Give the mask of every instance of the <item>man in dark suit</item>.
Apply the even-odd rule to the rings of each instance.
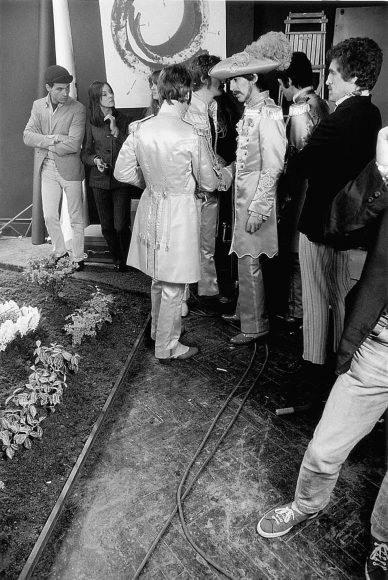
[[[370,92],[377,80],[382,62],[382,52],[373,40],[366,38],[350,38],[336,45],[328,52],[329,72],[326,83],[329,90],[329,100],[335,103],[335,111],[320,122],[305,146],[288,166],[289,173],[297,182],[307,178],[308,184],[305,201],[299,222],[300,238],[299,252],[302,278],[303,320],[303,347],[304,371],[312,378],[321,376],[326,359],[330,307],[332,312],[334,330],[333,351],[337,350],[343,327],[345,308],[345,298],[350,288],[349,261],[348,252],[337,250],[325,244],[324,235],[325,218],[333,198],[348,181],[353,180],[374,156],[378,131],[381,127],[381,119],[379,111],[371,102]]]
[[[357,443],[370,432],[388,407],[388,173],[388,126],[379,132],[376,156],[377,164],[370,162],[359,176],[341,191],[341,211],[347,210],[349,231],[361,227],[368,232],[367,243],[371,243],[360,281],[352,290],[347,301],[347,313],[344,330],[337,355],[336,371],[339,376],[330,394],[320,421],[305,453],[300,470],[294,500],[287,504],[272,509],[263,516],[257,526],[258,534],[268,538],[284,536],[296,525],[315,517],[328,505],[341,468],[348,455]],[[365,573],[367,580],[388,580],[388,475],[387,471],[381,484],[371,518],[371,549],[366,562]],[[368,224],[373,225],[374,237],[372,243],[369,237]],[[353,212],[357,199],[359,208],[357,212]]]
[[[24,144],[36,149],[35,170],[40,173],[43,211],[46,226],[52,242],[54,255],[57,260],[67,254],[59,217],[60,205],[63,193],[66,193],[70,223],[72,229],[73,259],[80,271],[84,266],[84,227],[82,209],[82,183],[84,172],[80,157],[81,146],[85,130],[86,112],[84,105],[69,96],[70,86],[73,78],[66,69],[58,65],[51,65],[45,73],[47,96],[34,102],[30,117],[23,134]]]

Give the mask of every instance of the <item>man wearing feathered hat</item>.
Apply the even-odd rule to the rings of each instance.
[[[235,253],[238,258],[239,298],[235,314],[222,316],[225,320],[241,322],[241,332],[230,339],[233,345],[244,345],[269,333],[269,323],[266,311],[263,278],[260,257],[264,254],[271,258],[278,252],[276,216],[276,189],[279,176],[283,169],[286,146],[286,137],[282,111],[269,96],[266,85],[268,73],[278,68],[287,68],[291,60],[292,50],[284,34],[279,32],[268,32],[241,52],[220,62],[210,71],[210,75],[220,80],[229,80],[231,93],[245,106],[243,117],[237,125],[238,139],[235,173],[235,218],[232,242],[230,253]]]

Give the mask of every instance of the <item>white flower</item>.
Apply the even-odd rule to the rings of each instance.
[[[16,318],[19,314],[19,308],[16,302],[14,302],[13,300],[0,304],[0,322],[3,320],[12,319],[16,319]]]
[[[29,329],[28,318],[28,316],[23,316],[19,317],[15,324],[16,324],[16,328],[18,333],[23,337],[24,335],[28,333]]]
[[[0,351],[4,351],[7,345],[14,340],[18,333],[23,337],[23,336],[37,328],[40,320],[40,314],[37,308],[28,306],[23,306],[20,310],[15,301],[10,301],[0,305],[1,309],[0,314],[0,323],[1,321],[1,311],[4,318],[6,317],[3,323],[0,324]]]
[[[7,320],[0,325],[0,351],[4,351],[8,343],[15,339],[16,333],[16,327],[15,323],[11,320]]]

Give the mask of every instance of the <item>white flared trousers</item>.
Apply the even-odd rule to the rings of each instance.
[[[82,181],[67,181],[60,176],[54,160],[46,159],[42,167],[41,174],[41,189],[43,212],[46,226],[53,246],[53,250],[55,257],[60,257],[66,253],[66,249],[65,242],[60,222],[60,206],[63,193],[66,195],[69,216],[72,233],[72,249],[74,262],[78,262],[84,260],[84,225],[83,218],[82,185]]]
[[[182,302],[185,288],[185,284],[171,283],[153,279],[151,287],[151,337],[155,342],[155,356],[160,359],[173,358],[178,356],[187,352],[189,347],[183,345],[178,341],[181,333],[181,314]]]

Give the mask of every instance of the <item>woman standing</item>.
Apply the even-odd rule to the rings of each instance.
[[[182,119],[191,97],[191,75],[183,65],[173,65],[162,70],[158,83],[159,96],[162,104],[157,116],[131,124],[129,136],[118,157],[114,174],[121,181],[145,188],[140,200],[134,224],[134,230],[127,262],[152,277],[151,295],[152,305],[151,338],[155,340],[155,355],[162,363],[190,358],[198,352],[197,348],[184,345],[180,342],[181,326],[181,307],[185,284],[197,282],[200,278],[200,203],[196,196],[196,182],[200,183],[201,191],[213,191],[217,187],[218,179],[213,167],[206,140],[194,126]]]
[[[131,188],[117,181],[113,176],[113,172],[117,157],[123,143],[126,138],[128,122],[127,118],[115,109],[114,92],[108,83],[100,81],[94,81],[89,88],[89,114],[87,119],[85,137],[81,157],[84,164],[91,166],[89,178],[89,184],[93,191],[103,235],[106,241],[114,262],[115,270],[122,272],[129,271],[126,262],[131,234],[130,226],[131,194]]]

